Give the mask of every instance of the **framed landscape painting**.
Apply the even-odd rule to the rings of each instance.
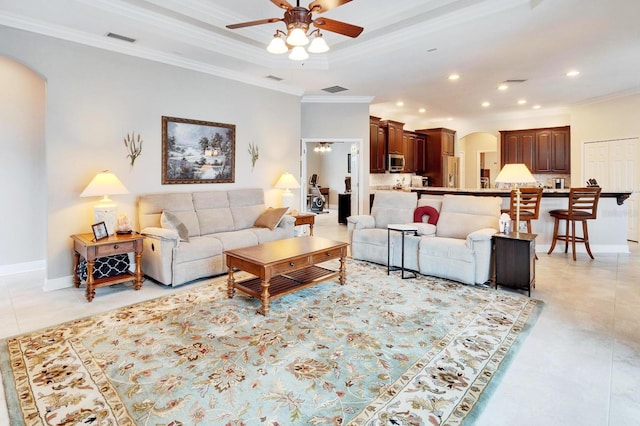
[[[235,161],[235,125],[163,116],[162,121],[162,184],[219,183],[234,183]]]

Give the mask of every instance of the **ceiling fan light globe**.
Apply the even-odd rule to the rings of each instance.
[[[308,39],[304,30],[300,28],[293,28],[289,33],[286,40],[288,45],[295,46],[304,46],[310,43]]]
[[[308,59],[309,56],[304,47],[300,46],[295,46],[291,51],[289,55],[289,59],[293,60],[300,61]]]
[[[314,39],[312,41],[308,48],[308,51],[312,53],[324,53],[328,51],[329,51],[329,47],[322,36],[323,35],[316,35]]]
[[[278,36],[277,36],[272,39],[270,43],[267,47],[267,51],[273,54],[282,54],[287,52],[288,48],[282,38]]]

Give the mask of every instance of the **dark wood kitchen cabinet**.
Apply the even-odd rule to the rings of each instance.
[[[404,154],[403,149],[404,123],[399,122],[390,120],[385,120],[381,122],[383,127],[386,131],[387,145],[387,153]]]
[[[415,170],[416,174],[423,175],[426,171],[427,162],[426,139],[426,135],[415,133],[415,148],[414,152],[415,162]]]
[[[370,116],[370,173],[384,173],[386,169],[387,143],[385,130],[381,125],[381,118]]]
[[[416,137],[415,133],[405,131],[403,135],[403,153],[405,157],[405,162],[404,173],[414,173],[416,170],[415,156],[416,142]]]
[[[570,174],[570,134],[569,127],[563,127],[537,131],[536,133],[535,150],[535,159],[534,163],[535,169],[535,173],[555,173]]]
[[[500,131],[501,139],[501,167],[507,164],[524,163],[532,173],[534,169],[534,149],[535,131],[524,130],[526,131]]]
[[[429,185],[439,187],[444,186],[443,165],[443,156],[454,156],[454,144],[456,131],[444,128],[436,128],[432,129],[421,129],[414,132],[425,135],[426,141],[425,148],[426,164],[425,171],[420,174],[429,178]]]
[[[529,168],[532,173],[541,174],[570,174],[570,150],[571,146],[570,135],[570,126],[559,127],[508,131],[500,131],[501,167],[506,164],[523,163]]]

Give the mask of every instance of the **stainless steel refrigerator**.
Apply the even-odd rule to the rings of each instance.
[[[443,156],[443,186],[447,188],[460,188],[460,158],[453,156]]]

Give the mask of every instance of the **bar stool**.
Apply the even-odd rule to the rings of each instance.
[[[520,222],[525,222],[527,227],[527,233],[532,233],[532,228],[531,221],[539,218],[540,201],[542,197],[543,189],[535,187],[524,187],[520,189]],[[516,190],[512,190],[510,194],[510,207],[508,211],[512,223],[516,223],[517,215],[517,199]],[[534,258],[538,259],[537,254]]]
[[[552,254],[557,241],[565,241],[565,248],[564,252],[567,253],[569,241],[572,245],[573,260],[576,261],[576,251],[575,246],[576,242],[584,243],[587,252],[592,259],[594,259],[590,249],[587,224],[587,220],[596,219],[597,207],[601,191],[601,187],[583,187],[579,188],[571,188],[569,193],[568,210],[552,210],[548,213],[555,219],[552,244],[547,254]],[[575,221],[581,221],[583,229],[583,237],[578,237],[575,233]],[[559,221],[566,220],[565,235],[558,235]],[[569,223],[571,223],[571,233],[569,229]]]

